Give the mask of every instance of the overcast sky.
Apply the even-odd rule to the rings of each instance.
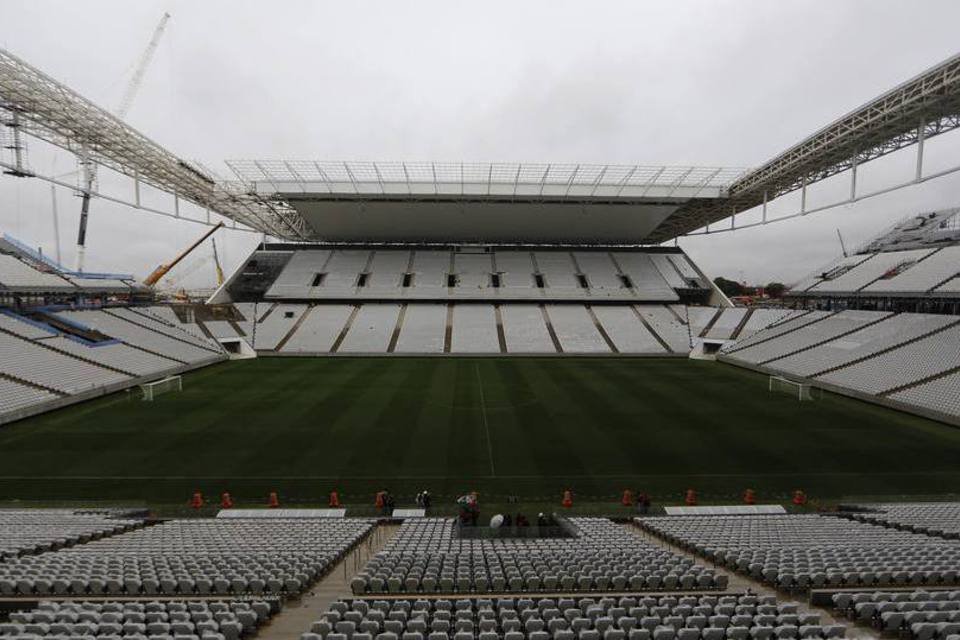
[[[165,10],[173,16],[127,121],[184,158],[195,159],[226,175],[225,158],[266,158],[558,162],[755,166],[853,108],[959,51],[960,1],[734,1],[516,2],[389,2],[93,1],[0,0],[0,45],[104,107],[113,110],[159,18]],[[960,175],[955,174],[892,194],[763,228],[685,239],[679,242],[709,274],[751,281],[796,280],[839,254],[838,227],[850,245],[864,241],[898,219],[919,211],[960,205]],[[95,200],[90,225],[87,269],[131,272],[143,277],[204,229]],[[47,184],[0,175],[0,229],[53,253],[51,198]],[[909,150],[864,170],[863,191],[909,179],[915,163]],[[64,262],[72,267],[79,202],[68,189],[58,193]],[[930,171],[960,163],[960,136],[949,134],[930,142]],[[229,270],[259,241],[255,234],[224,232],[220,243]],[[62,173],[76,169],[73,159],[34,148],[29,158],[35,172]],[[186,284],[200,287],[212,283],[213,269],[194,260]],[[814,205],[846,192],[844,185],[828,184],[810,196]],[[784,214],[796,207],[795,198],[777,205]]]

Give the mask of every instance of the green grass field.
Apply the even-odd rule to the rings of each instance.
[[[736,501],[744,488],[753,487],[762,500],[786,500],[793,488],[803,487],[812,497],[934,495],[955,491],[960,479],[960,429],[830,394],[817,402],[799,402],[789,396],[767,393],[767,377],[723,364],[672,359],[264,358],[218,365],[186,376],[184,392],[165,395],[150,404],[123,393],[0,428],[0,497],[4,500],[126,500],[160,504],[183,504],[197,487],[210,497],[229,489],[240,502],[262,504],[268,491],[278,490],[285,502],[318,503],[335,487],[351,502],[366,503],[384,486],[402,497],[427,487],[441,500],[475,488],[490,502],[514,493],[529,501],[554,502],[564,487],[573,488],[580,502],[613,502],[624,487],[650,492],[658,502],[678,502],[687,486],[696,488],[705,501]]]

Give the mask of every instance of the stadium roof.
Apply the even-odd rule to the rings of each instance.
[[[491,163],[275,161],[238,160],[227,163],[253,195],[284,201],[302,216],[317,238],[327,241],[448,241],[641,243],[661,222],[692,198],[724,198],[731,182],[742,175],[743,169],[712,167],[573,164]]]

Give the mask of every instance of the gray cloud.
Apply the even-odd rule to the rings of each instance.
[[[923,13],[938,16],[917,28],[917,6],[892,0],[853,0],[845,2],[769,2],[765,0],[557,2],[259,2],[170,0],[164,2],[4,0],[0,44],[109,109],[118,100],[130,69],[164,9],[174,15],[128,121],[177,153],[225,172],[221,160],[234,157],[354,159],[512,160],[749,166],[759,164],[800,138],[892,86],[955,53],[960,4],[947,0],[924,2]],[[797,279],[838,253],[836,227],[853,243],[863,241],[895,220],[920,209],[954,205],[960,198],[960,179],[952,177],[839,209],[757,229],[686,239],[680,242],[709,273],[752,280]],[[97,201],[91,225],[90,267],[145,274],[201,232],[202,228]],[[49,189],[44,184],[5,177],[0,180],[0,228],[52,251]],[[79,202],[64,190],[60,195],[64,251],[70,264]],[[255,235],[227,231],[221,241],[229,266],[237,264],[258,239]],[[907,160],[880,166],[871,181],[897,180]],[[937,150],[946,162],[957,157],[960,141],[956,135]],[[36,148],[30,157],[40,171],[49,170],[53,156]],[[186,280],[191,286],[211,283],[213,270],[200,268]],[[61,154],[55,170],[66,171],[73,161]]]

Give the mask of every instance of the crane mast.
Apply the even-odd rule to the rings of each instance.
[[[170,17],[169,13],[164,13],[156,27],[147,46],[139,58],[132,77],[124,92],[120,102],[114,113],[119,119],[124,119],[128,112],[142,84],[146,71],[150,64]],[[86,155],[80,153],[81,177],[83,184],[80,220],[78,232],[76,266],[76,272],[82,272],[84,267],[86,236],[91,194],[97,173],[97,166]]]

